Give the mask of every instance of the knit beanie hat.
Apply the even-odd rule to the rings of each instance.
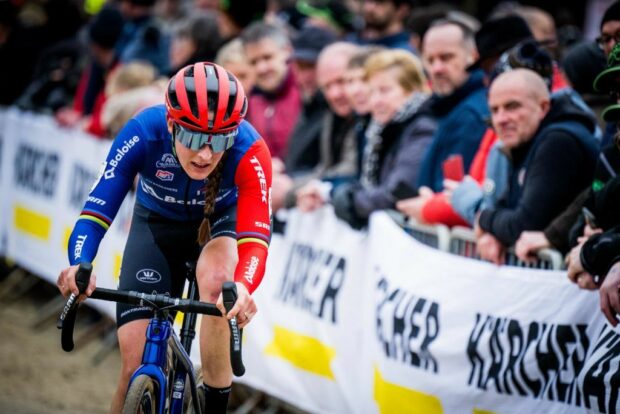
[[[94,43],[106,49],[113,49],[122,32],[124,21],[119,11],[114,8],[108,7],[101,10],[98,14],[94,16],[89,24],[88,31],[89,39]]]
[[[601,22],[601,28],[606,22],[611,21],[620,21],[620,1],[616,1],[608,7],[603,16]]]

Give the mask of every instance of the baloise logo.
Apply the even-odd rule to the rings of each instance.
[[[136,277],[139,281],[146,283],[155,283],[159,282],[162,278],[160,274],[160,273],[155,270],[151,269],[142,269],[137,272]]]

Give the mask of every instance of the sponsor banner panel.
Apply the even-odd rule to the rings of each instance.
[[[6,254],[22,266],[54,283],[60,271],[68,265],[67,250],[68,238],[86,200],[110,145],[110,141],[99,140],[79,131],[58,128],[51,117],[9,110],[2,134],[11,138],[4,141],[2,181],[5,190],[2,204],[6,235]],[[131,214],[132,200],[128,197],[102,243],[94,265],[98,286],[107,287],[115,286]],[[99,301],[92,301],[91,305],[111,312],[113,307]]]
[[[364,270],[360,258],[364,257],[365,234],[353,231],[343,222],[338,221],[329,207],[310,214],[292,214],[284,237],[274,236],[270,249],[266,276],[254,296],[259,310],[255,320],[245,332],[244,356],[248,370],[240,380],[312,412],[330,413],[334,412],[345,413],[359,412],[357,376],[355,368],[359,362],[359,350],[362,337],[360,315],[365,304],[360,301]]]
[[[443,253],[418,243],[407,235],[384,212],[374,215],[371,225],[368,263],[364,267],[371,272],[364,275],[365,284],[364,347],[364,392],[370,412],[457,413],[495,412],[500,413],[542,412],[549,413],[584,413],[584,397],[578,383],[578,376],[603,326],[599,312],[597,293],[581,291],[568,281],[564,273],[498,266]]]

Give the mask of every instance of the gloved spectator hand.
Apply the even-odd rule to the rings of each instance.
[[[346,222],[353,228],[358,230],[366,226],[368,222],[367,218],[360,217],[355,208],[354,201],[354,193],[361,187],[356,183],[346,183],[340,185],[334,189],[332,196],[332,202],[336,216],[340,219]]]

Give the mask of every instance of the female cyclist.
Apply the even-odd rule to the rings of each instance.
[[[183,67],[170,80],[166,93],[166,104],[147,108],[129,121],[115,139],[99,177],[71,234],[68,250],[70,266],[61,272],[56,284],[64,296],[78,292],[74,276],[80,261],[93,261],[100,242],[115,216],[123,199],[138,174],[137,194],[131,227],[123,257],[119,288],[179,296],[184,285],[185,261],[198,259],[196,274],[201,300],[213,302],[225,313],[220,292],[224,281],[233,279],[237,284],[238,300],[226,317],[237,317],[240,327],[247,325],[257,310],[251,295],[263,278],[271,225],[271,158],[265,142],[248,122],[243,121],[247,107],[247,100],[240,82],[230,73],[218,65],[206,62]],[[229,331],[225,318],[202,318],[200,345],[206,404],[215,413],[225,413],[232,379],[229,357]],[[111,412],[120,412],[131,375],[140,364],[150,312],[147,308],[117,304],[117,319],[122,368]],[[85,292],[88,297],[96,287],[94,276]]]

